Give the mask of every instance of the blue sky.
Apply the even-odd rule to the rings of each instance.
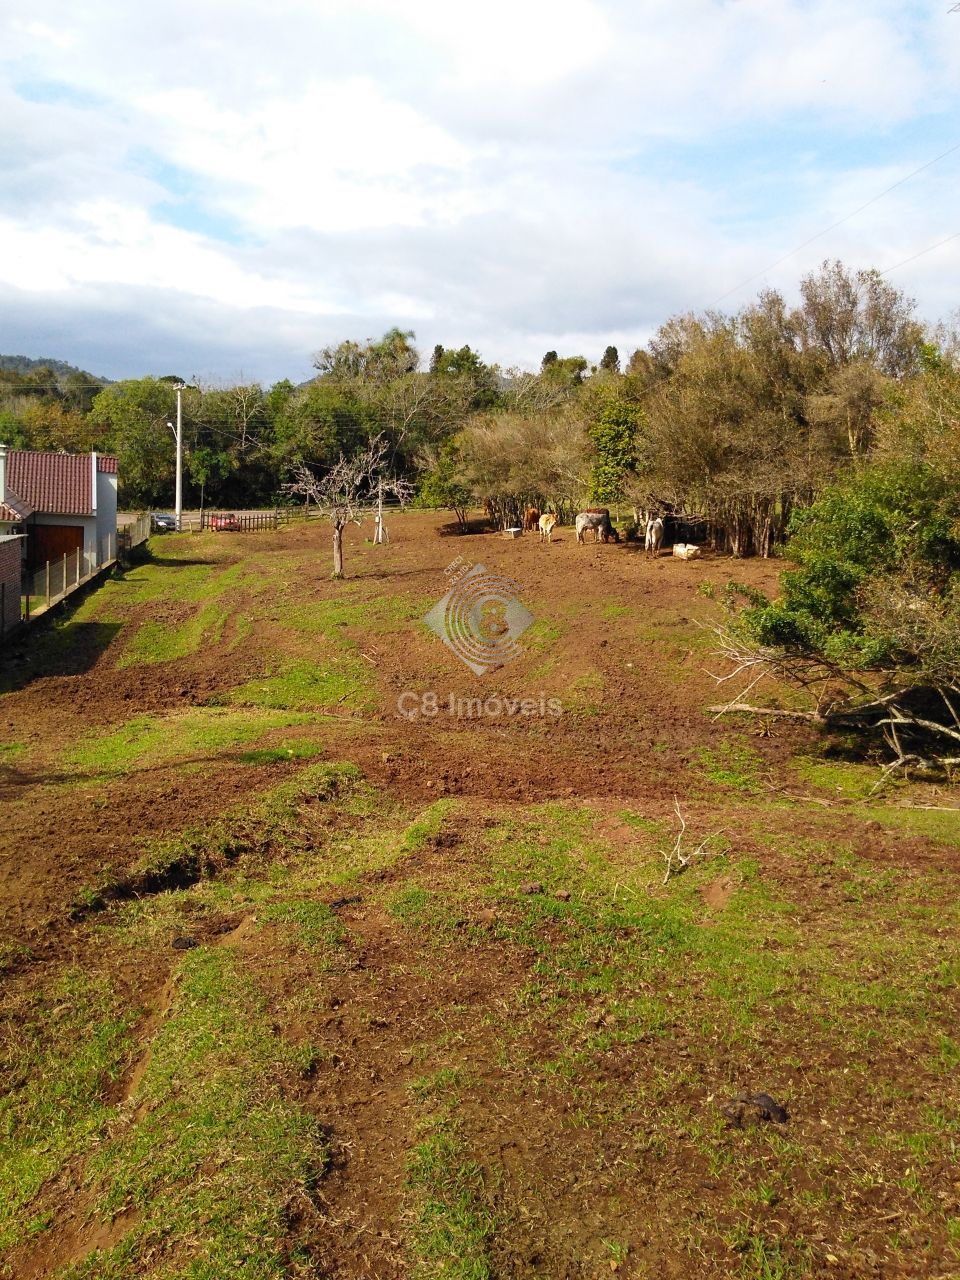
[[[883,270],[958,231],[959,150],[777,265],[777,259],[960,140],[960,17],[948,5],[832,0],[489,0],[482,9],[428,0],[250,0],[122,4],[117,0],[7,0],[0,23],[0,352],[60,357],[113,378],[174,370],[209,381],[307,377],[313,352],[343,337],[373,337],[395,323],[415,330],[422,349],[469,342],[489,360],[534,367],[548,347],[597,359],[609,341],[630,352],[672,314],[714,304],[735,310],[766,284],[794,297],[800,277],[827,257]],[[960,238],[890,273],[931,323],[956,309]]]

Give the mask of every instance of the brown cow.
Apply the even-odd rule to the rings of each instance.
[[[537,529],[541,513],[536,507],[528,507],[524,510],[522,522],[522,527],[524,531],[532,531]]]

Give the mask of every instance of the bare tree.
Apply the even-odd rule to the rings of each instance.
[[[388,449],[387,438],[382,434],[372,439],[365,449],[347,459],[342,453],[338,461],[324,476],[319,477],[304,463],[298,463],[294,469],[294,479],[284,487],[287,492],[313,501],[331,523],[333,535],[333,578],[343,578],[343,531],[350,522],[360,526],[365,515],[372,513],[385,496],[392,496],[405,503],[412,494],[413,486],[406,480],[384,475],[384,464]]]

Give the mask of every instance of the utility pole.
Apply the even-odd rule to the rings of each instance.
[[[182,481],[183,459],[182,436],[182,393],[186,385],[178,382],[175,386],[177,397],[176,432],[176,473],[175,496],[175,509],[176,529],[180,533],[182,522]]]

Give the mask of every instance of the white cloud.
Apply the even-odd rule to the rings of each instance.
[[[469,341],[491,358],[536,363],[546,346],[579,346],[595,358],[610,340],[626,348],[673,311],[706,304],[947,146],[957,105],[960,17],[881,0],[601,0],[489,0],[482,11],[431,0],[256,0],[133,6],[114,0],[47,0],[40,16],[27,0],[7,0],[0,38],[1,280],[10,301],[0,320],[0,348],[14,352],[39,331],[44,301],[61,344],[90,342],[55,318],[98,315],[124,357],[123,307],[173,356],[163,318],[132,313],[144,305],[204,318],[179,329],[214,359],[234,349],[269,378],[325,342],[399,323],[417,328],[423,344]],[[825,255],[885,267],[951,233],[958,153],[762,277],[785,288]],[[948,273],[960,249],[947,246],[893,276],[934,316],[954,305]],[[760,282],[728,300],[733,307],[750,297]]]

